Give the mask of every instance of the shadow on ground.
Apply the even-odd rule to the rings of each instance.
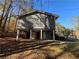
[[[33,40],[29,41],[31,40],[23,41],[17,41],[5,40],[1,40],[2,42],[0,45],[0,57],[6,56],[16,53],[29,50],[38,49],[46,46],[51,43],[54,43],[54,41],[39,41],[41,40],[35,41]]]
[[[22,41],[8,40],[0,40],[1,44],[0,42],[0,57],[5,57],[15,55],[17,56],[17,54],[19,54],[18,58],[15,59],[25,59],[23,58],[28,59],[79,59],[79,43],[77,42],[64,42],[58,41],[44,40],[40,41],[42,40],[36,40],[38,41],[34,40],[30,40]],[[14,57],[16,56],[12,56]]]

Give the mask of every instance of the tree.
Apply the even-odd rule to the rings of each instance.
[[[3,6],[4,4],[3,9],[0,22],[0,26],[2,29],[2,31],[4,31],[7,20],[9,16],[10,10],[11,10],[13,1],[11,0],[5,0],[3,4]]]
[[[4,2],[5,5],[3,5],[2,12],[1,18],[0,21],[0,28],[2,23],[2,22],[5,11],[5,10],[6,2]]]
[[[1,12],[3,13],[1,14],[1,18],[0,18],[0,27],[2,28],[2,31],[5,31],[5,27],[6,27],[7,21],[9,23],[11,19],[10,19],[10,17],[12,17],[12,15],[22,15],[30,11],[29,10],[31,11],[32,9],[31,3],[33,0],[4,0],[2,5],[1,5],[0,6],[3,6],[1,7],[2,8],[2,11]],[[17,13],[14,10],[17,9]],[[29,3],[29,6],[28,3]],[[13,13],[15,13],[13,14]],[[29,7],[29,8],[28,7]],[[0,10],[1,10],[1,9]],[[9,18],[9,19],[8,18]]]
[[[66,28],[59,23],[56,23],[56,33],[62,36],[63,36],[63,32],[65,29]]]
[[[32,11],[33,6],[31,5],[33,4],[32,1],[34,0],[19,0],[18,4],[20,11],[21,16],[22,15],[28,12]]]
[[[68,38],[69,34],[70,36],[71,30],[64,27],[65,26],[60,25],[60,23],[56,23],[56,31],[59,36],[63,36],[67,38]]]
[[[72,17],[71,20],[72,25],[73,25],[75,30],[79,30],[79,16],[75,16],[77,17]]]
[[[65,38],[68,38],[69,34],[70,36],[71,30],[67,29],[66,28],[63,32],[63,36],[64,34]]]

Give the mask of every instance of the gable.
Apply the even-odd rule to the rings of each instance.
[[[55,19],[50,18],[52,17],[44,14],[36,13],[36,14],[25,17],[22,18],[17,21],[17,28],[20,29],[24,29],[22,30],[28,29],[26,30],[32,29],[36,29],[37,30],[41,29],[46,30],[53,29],[54,28],[53,24],[53,20]]]
[[[38,13],[41,14],[48,15],[54,17],[56,20],[59,16],[58,15],[46,12],[35,10],[37,11],[34,11],[27,13],[24,15],[19,16],[18,18],[20,19],[24,17],[27,17],[31,15],[38,14]]]

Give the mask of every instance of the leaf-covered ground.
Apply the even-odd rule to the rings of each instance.
[[[3,40],[1,39],[0,41],[2,41],[2,43],[0,43],[0,58],[2,59],[2,58],[6,59],[4,58],[9,59],[79,59],[79,42],[75,42],[65,41],[61,42],[63,41],[59,41],[45,40],[41,40],[43,41],[39,40],[35,41],[37,40],[28,40],[20,41],[10,40],[12,41],[8,40]]]

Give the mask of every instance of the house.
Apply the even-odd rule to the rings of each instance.
[[[17,27],[16,25],[17,31],[17,35],[16,40],[18,40],[20,30],[21,31],[25,31],[29,39],[42,39],[40,40],[45,39],[55,39],[55,20],[59,17],[57,15],[46,12],[35,10],[37,11],[33,11],[24,15],[19,16],[17,22]]]

